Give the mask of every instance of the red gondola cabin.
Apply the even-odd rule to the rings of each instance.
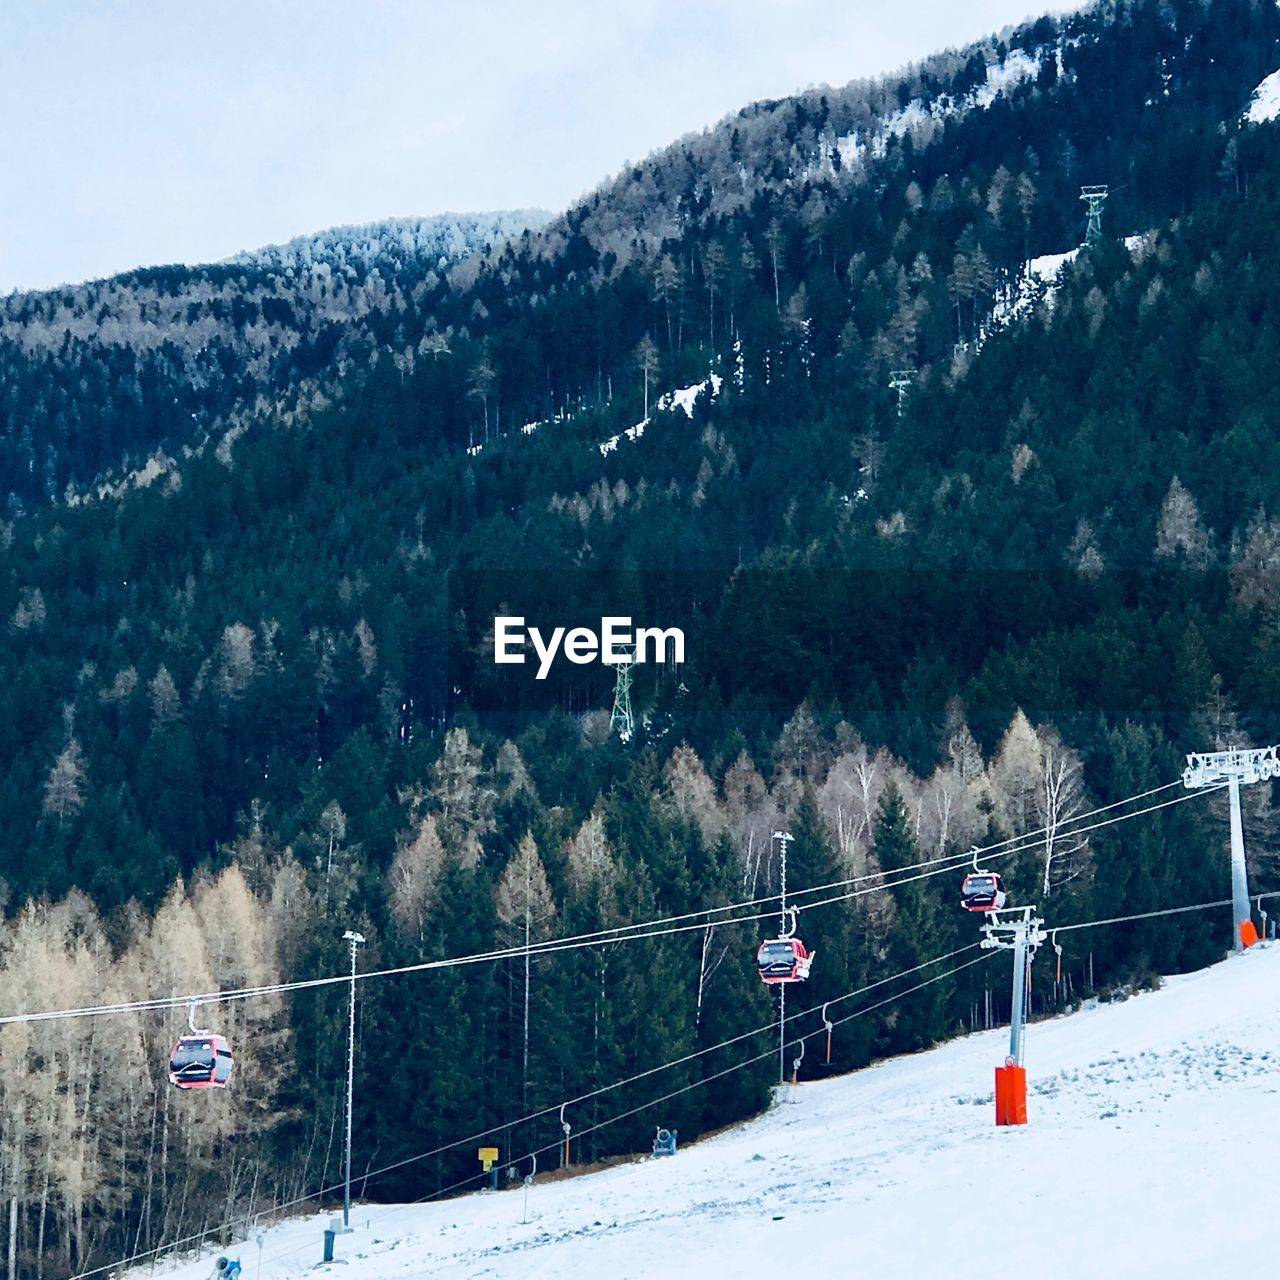
[[[226,1086],[230,1078],[234,1063],[232,1052],[226,1038],[207,1032],[182,1037],[175,1045],[170,1058],[168,1076],[170,1083],[181,1089],[221,1088]]]
[[[802,981],[808,978],[812,961],[815,953],[810,953],[799,939],[795,938],[765,940],[758,949],[757,964],[761,978],[767,984],[785,983]]]
[[[961,904],[964,909],[976,912],[989,912],[1002,909],[1006,903],[1007,895],[1000,875],[992,872],[981,871],[968,874],[964,879],[961,890]]]

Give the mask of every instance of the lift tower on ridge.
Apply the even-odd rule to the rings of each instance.
[[[915,371],[911,369],[897,369],[890,372],[889,388],[897,393],[897,413],[900,418],[903,412],[908,392],[912,385]]]
[[[1087,220],[1085,246],[1091,248],[1101,243],[1103,239],[1102,224],[1102,210],[1109,193],[1108,185],[1082,186],[1080,198],[1087,205]]]
[[[631,702],[632,667],[635,651],[631,651],[626,660],[617,663],[614,700],[610,721],[610,733],[616,733],[622,742],[627,743],[633,738],[635,725]]]

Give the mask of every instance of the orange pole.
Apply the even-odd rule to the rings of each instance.
[[[829,1065],[831,1058],[831,1052],[832,1034],[829,1030],[827,1034],[826,1055],[826,1061]]]

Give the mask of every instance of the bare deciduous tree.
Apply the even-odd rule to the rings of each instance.
[[[522,1098],[527,1105],[528,1092],[530,987],[531,983],[531,943],[547,936],[557,912],[545,871],[532,835],[527,832],[498,881],[494,894],[496,916],[509,932],[519,930],[523,937],[524,1000],[523,1007]]]

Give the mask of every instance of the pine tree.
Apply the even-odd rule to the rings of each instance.
[[[881,798],[875,833],[875,848],[883,871],[889,879],[894,910],[884,950],[884,976],[904,973],[947,951],[947,933],[941,925],[941,909],[931,880],[913,879],[920,861],[902,794],[891,784]],[[911,1051],[931,1046],[946,1029],[946,1005],[953,983],[943,979],[899,1000],[883,1017],[880,1045],[890,1052]],[[902,978],[889,992],[917,984],[946,972],[945,963]]]

